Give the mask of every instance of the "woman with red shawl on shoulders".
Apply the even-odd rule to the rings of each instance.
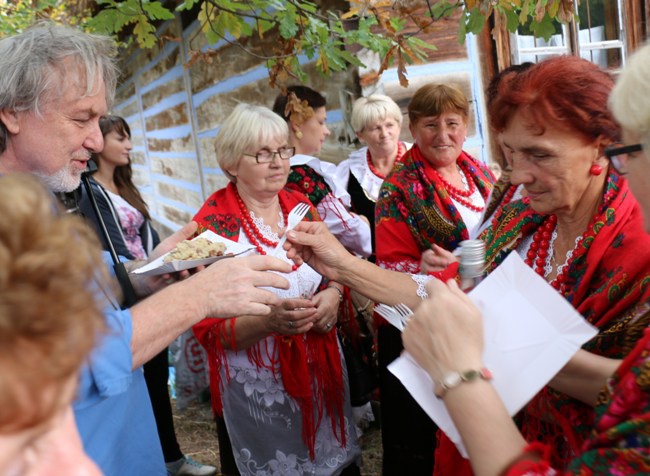
[[[308,265],[302,265],[287,277],[292,287],[279,293],[284,300],[269,316],[235,316],[230,319],[204,319],[192,329],[208,353],[210,364],[210,382],[214,409],[225,421],[237,472],[243,475],[271,474],[283,470],[286,474],[359,475],[360,451],[353,426],[344,366],[335,328],[340,292],[336,283],[326,281]],[[230,180],[229,184],[209,197],[194,219],[199,223],[199,231],[211,230],[226,238],[251,246],[259,254],[273,253],[286,227],[288,212],[300,203],[310,203],[303,194],[285,189],[294,148],[288,146],[288,130],[286,122],[267,108],[240,103],[221,126],[215,142],[215,149],[221,168]],[[312,206],[305,220],[319,220],[316,209]]]
[[[452,251],[478,227],[494,178],[488,168],[462,150],[468,131],[469,103],[465,95],[456,86],[428,84],[416,91],[408,106],[409,126],[415,144],[395,166],[382,184],[375,211],[376,256],[378,265],[384,268],[409,273],[419,273],[422,253],[435,246]],[[384,460],[383,465],[384,474],[401,474],[426,475],[432,473],[436,427],[403,386],[386,368],[403,350],[400,332],[391,326],[378,321],[378,351]]]
[[[646,303],[650,297],[650,238],[644,233],[639,205],[628,189],[627,181],[609,165],[604,148],[620,140],[620,129],[606,105],[614,83],[610,75],[586,60],[574,57],[558,57],[539,63],[521,74],[504,77],[490,111],[493,126],[499,131],[512,165],[511,182],[525,188],[528,197],[508,203],[497,211],[490,226],[480,237],[485,241],[488,272],[500,264],[514,250],[569,301],[600,333],[582,349],[609,359],[621,359],[641,337],[650,320]],[[530,442],[541,441],[553,449],[552,466],[562,470],[579,450],[594,422],[594,405],[602,382],[616,369],[604,359],[596,368],[589,368],[576,361],[568,365],[521,411],[516,420],[525,439]],[[462,460],[449,440],[444,436],[439,446],[436,475],[457,474],[460,467],[470,468],[466,460]]]

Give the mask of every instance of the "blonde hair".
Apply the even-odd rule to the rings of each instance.
[[[244,153],[254,153],[261,146],[275,140],[288,140],[288,125],[282,118],[266,107],[241,103],[237,106],[221,125],[215,140],[215,151],[218,163],[228,178],[234,182],[235,178],[228,173],[226,169],[236,166],[241,159]]]
[[[89,283],[105,284],[108,278],[102,261],[99,243],[93,231],[78,217],[60,212],[54,199],[32,175],[14,174],[0,177],[0,349],[0,432],[10,432],[38,425],[58,411],[60,400],[54,397],[75,377],[82,363],[92,348],[100,331],[104,330],[104,320]]]
[[[638,135],[646,149],[650,151],[650,44],[646,44],[633,53],[628,59],[626,65],[620,74],[609,98],[609,106],[613,114],[622,127]]]
[[[355,132],[362,132],[365,127],[371,124],[387,118],[393,118],[401,128],[403,118],[402,113],[398,105],[388,96],[379,94],[375,94],[367,97],[358,98],[354,103],[351,115],[351,124]]]

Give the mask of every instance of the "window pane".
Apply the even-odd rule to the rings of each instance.
[[[578,40],[580,47],[580,55],[604,68],[618,68],[622,66],[623,46],[619,21],[619,0],[582,0],[578,8],[579,20],[578,26],[579,35]]]
[[[565,31],[567,28],[557,21],[555,24],[555,32],[547,42],[544,38],[535,38],[531,26],[532,21],[530,18],[527,23],[519,26],[516,33],[511,35],[511,46],[517,46],[513,49],[512,62],[516,64],[520,64],[524,62],[538,62],[551,57],[569,53],[569,48]]]

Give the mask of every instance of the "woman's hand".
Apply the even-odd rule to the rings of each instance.
[[[341,293],[331,287],[327,287],[327,288],[313,296],[311,301],[314,303],[317,311],[313,331],[321,333],[327,333],[335,328],[338,318],[338,313]]]
[[[428,274],[432,272],[437,272],[442,271],[457,260],[457,257],[451,252],[439,246],[434,244],[431,249],[427,250],[421,255],[420,270],[421,274]]]
[[[332,280],[337,280],[341,271],[348,271],[354,268],[357,259],[343,247],[336,237],[330,233],[325,222],[307,222],[303,221],[292,230],[287,233],[287,241],[284,245],[284,249],[288,251],[286,256],[300,266],[305,261],[320,274]]]
[[[268,331],[281,334],[289,335],[293,335],[305,333],[312,329],[317,315],[317,308],[311,300],[295,298],[297,299],[285,299],[278,305],[273,307],[273,310],[267,321]]]
[[[450,279],[446,284],[434,278],[426,286],[430,297],[423,302],[409,321],[402,335],[404,347],[429,374],[434,381],[438,381],[449,372],[456,372],[482,368],[483,340],[483,329],[481,313],[466,294],[459,289],[455,281]]]

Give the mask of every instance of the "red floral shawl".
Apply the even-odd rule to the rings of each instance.
[[[572,262],[568,271],[568,283],[574,284],[565,297],[588,321],[599,329],[598,335],[583,346],[585,350],[612,358],[623,358],[637,342],[650,321],[650,314],[645,303],[650,299],[650,236],[643,230],[643,220],[638,203],[630,192],[626,180],[613,171],[609,172],[598,217],[594,225],[595,238],[582,242],[587,252]],[[540,441],[552,448],[552,465],[563,470],[579,450],[594,424],[594,412],[593,408],[546,386],[520,413],[516,420],[527,442]],[[489,272],[497,266],[544,222],[546,217],[535,213],[530,207],[527,200],[523,199],[504,205],[496,214],[490,227],[479,237],[486,242],[486,260]],[[445,453],[440,464],[453,468],[457,468],[462,458],[457,453],[457,458],[449,456],[456,450],[445,437],[440,443],[440,451]],[[545,423],[539,418],[543,414],[550,414],[557,424]],[[446,468],[441,467],[433,474],[445,474]]]
[[[594,429],[582,448],[577,458],[573,459],[564,475],[650,474],[650,329],[646,329],[644,336],[622,363],[601,393],[595,410],[596,422]],[[549,476],[550,472],[550,460],[551,448],[537,442],[529,445],[519,461],[507,469],[505,476]]]
[[[336,331],[325,334],[311,332],[301,335],[290,336],[276,334],[272,335],[279,350],[276,362],[269,370],[280,377],[287,393],[297,401],[302,413],[302,436],[313,460],[316,432],[325,408],[330,418],[332,427],[342,446],[345,446],[344,417],[343,411],[344,395],[344,383]],[[210,385],[214,412],[222,415],[223,409],[221,394],[221,368],[226,365],[225,374],[229,375],[227,367],[226,352],[235,347],[235,318],[225,319],[207,318],[193,326],[194,333],[207,352],[210,364]],[[237,242],[241,225],[240,209],[236,197],[234,184],[230,183],[224,188],[212,194],[193,218],[199,225],[198,234],[208,229]],[[300,202],[311,203],[303,194],[287,189],[280,191],[279,197],[289,211]],[[246,349],[250,362],[259,368],[263,366],[261,342]],[[310,221],[319,220],[318,214],[313,206],[305,219]],[[223,347],[222,339],[231,343],[228,349]]]
[[[401,163],[396,163],[392,171],[383,183],[375,209],[376,223],[376,245],[377,263],[383,267],[404,272],[418,272],[422,252],[437,244],[448,250],[453,250],[461,241],[469,238],[466,226],[461,216],[443,184],[437,179],[432,166],[422,156],[418,146],[414,145],[405,155]],[[462,151],[456,162],[470,179],[475,182],[483,198],[487,199],[494,181],[491,171],[481,163]]]

